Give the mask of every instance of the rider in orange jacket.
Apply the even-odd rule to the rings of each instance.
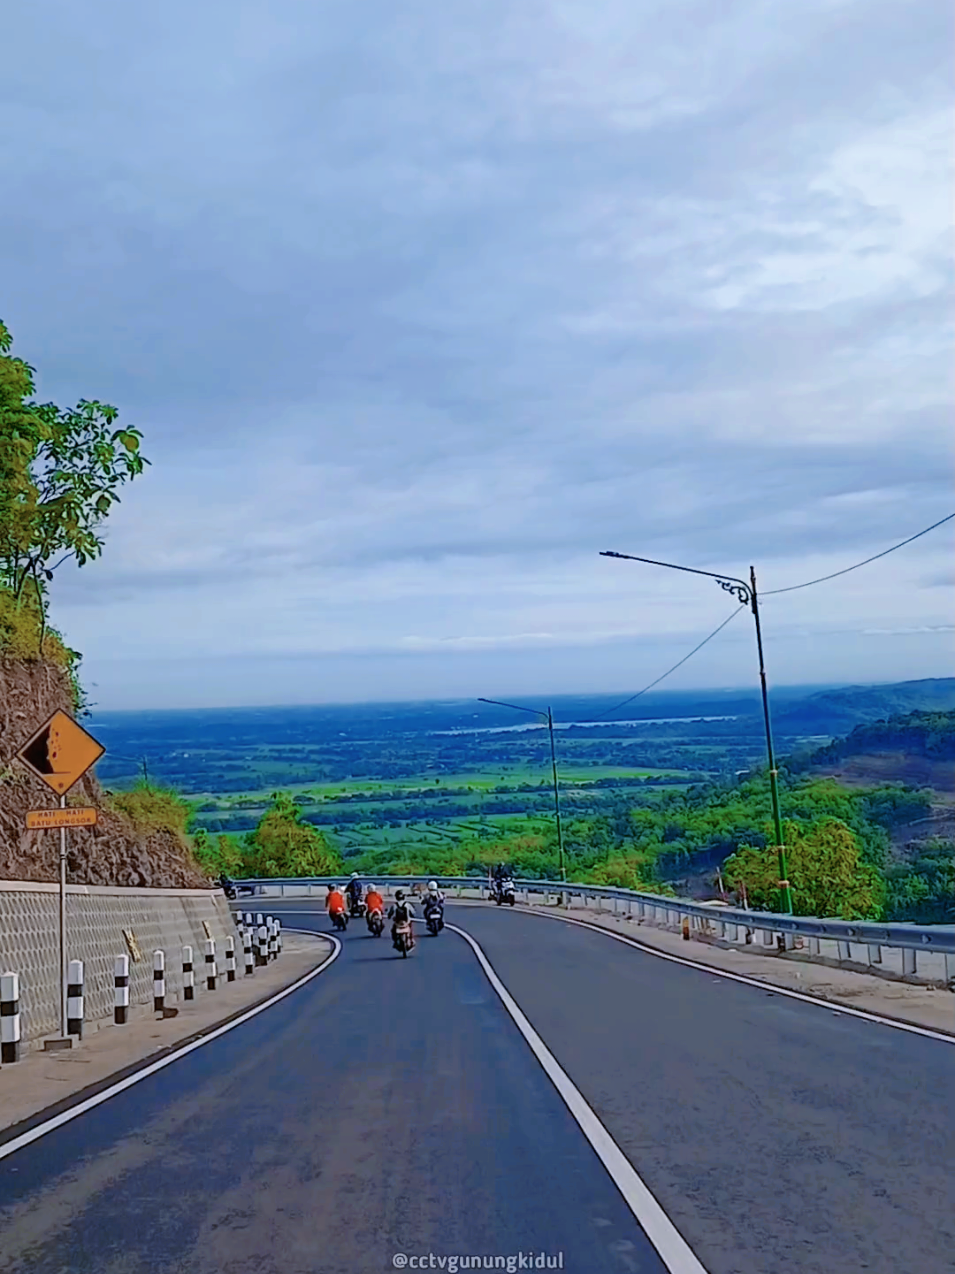
[[[382,895],[377,891],[373,885],[369,885],[368,891],[365,898],[366,908],[366,912],[370,914],[372,911],[376,910],[384,914],[384,901]]]
[[[326,899],[326,905],[329,916],[335,913],[344,913],[346,910],[346,904],[344,894],[340,891],[336,885],[330,885]]]

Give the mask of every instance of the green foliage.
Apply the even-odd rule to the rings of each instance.
[[[227,835],[221,834],[213,839],[205,829],[199,829],[193,837],[193,853],[200,867],[213,878],[217,878],[222,874],[232,877],[243,875],[246,868],[245,859],[240,845]]]
[[[57,566],[72,558],[80,566],[99,555],[104,544],[99,528],[119,498],[119,487],[141,474],[147,461],[140,453],[141,432],[131,427],[114,428],[118,414],[114,406],[81,399],[75,408],[64,410],[52,403],[38,404],[31,399],[35,389],[34,368],[8,353],[13,342],[8,329],[0,322],[0,584],[16,607],[24,607],[28,613],[22,623],[13,625],[15,642],[21,642],[31,625],[36,625],[36,643],[30,657],[36,658],[46,651],[46,592]],[[75,674],[76,657],[67,662]],[[2,640],[10,625],[0,631]]]
[[[955,710],[939,711],[916,710],[903,714],[892,715],[885,719],[857,726],[844,738],[838,739],[812,754],[809,759],[812,764],[832,763],[849,756],[878,752],[903,750],[906,754],[933,759],[955,759]]]
[[[808,827],[792,821],[784,823],[788,875],[792,892],[794,912],[798,915],[850,919],[881,919],[885,901],[885,884],[877,869],[862,860],[862,845],[849,826],[837,818],[826,817]],[[744,845],[726,861],[723,869],[727,880],[737,892],[744,884],[750,903],[756,910],[779,911],[778,865],[776,849]]]
[[[303,821],[298,803],[288,793],[274,792],[271,798],[271,805],[256,827],[245,839],[244,868],[252,877],[266,877],[328,875],[341,870],[341,857],[322,832]]]
[[[159,830],[170,830],[184,836],[192,813],[192,806],[171,789],[152,786],[140,781],[130,790],[114,794],[107,799],[110,806],[126,815],[132,822],[138,832],[145,834]]]
[[[926,924],[955,924],[955,841],[940,837],[934,837],[922,842],[913,861],[890,868],[887,874],[888,910],[892,918],[899,921]]]

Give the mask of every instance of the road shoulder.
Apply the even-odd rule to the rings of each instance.
[[[0,1067],[0,1141],[7,1140],[13,1128],[44,1115],[53,1115],[89,1090],[100,1089],[200,1035],[205,1034],[279,992],[322,965],[332,956],[335,947],[326,936],[283,931],[283,951],[279,958],[250,977],[239,974],[234,984],[222,980],[214,992],[197,987],[197,1000],[179,1005],[176,1017],[160,1018],[146,1010],[121,1026],[103,1025],[67,1052],[53,1053],[26,1051],[19,1062]]]

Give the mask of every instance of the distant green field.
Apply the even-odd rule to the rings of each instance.
[[[410,794],[437,789],[471,789],[476,793],[493,791],[497,787],[517,788],[527,784],[546,787],[552,786],[552,776],[538,769],[518,766],[502,766],[493,770],[383,780],[357,779],[334,783],[310,782],[287,782],[280,785],[282,790],[316,802],[353,793],[378,793],[400,791]],[[676,777],[685,772],[677,769],[572,765],[559,769],[560,786],[571,786],[608,778]],[[215,800],[223,809],[247,806],[253,801],[266,804],[275,788],[271,786],[262,786],[244,791],[222,794],[213,791],[192,793],[190,799],[202,802]]]

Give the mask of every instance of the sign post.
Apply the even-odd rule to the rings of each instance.
[[[27,828],[58,827],[60,835],[59,876],[59,939],[61,1040],[51,1042],[56,1047],[70,1047],[72,1042],[68,1032],[68,1013],[67,998],[68,976],[66,928],[66,831],[68,826],[88,826],[96,823],[96,809],[66,810],[66,793],[105,752],[105,748],[65,713],[57,710],[17,753],[19,760],[60,797],[59,810],[31,811],[27,814]]]

